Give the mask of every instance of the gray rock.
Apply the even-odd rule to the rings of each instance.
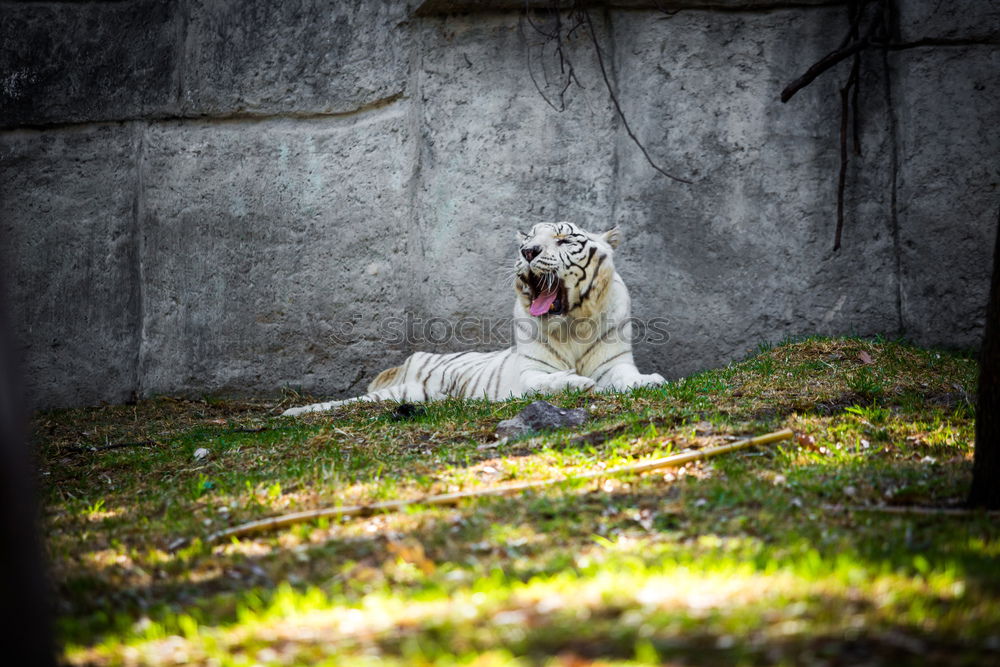
[[[543,39],[519,27],[518,13],[428,18],[419,25],[422,49],[417,88],[419,98],[420,176],[415,204],[416,227],[413,246],[413,279],[423,286],[418,296],[418,313],[452,322],[464,317],[508,317],[512,307],[511,281],[502,279],[503,269],[513,265],[516,229],[528,230],[535,221],[573,219],[597,229],[610,225],[613,198],[615,125],[611,101],[598,83],[601,76],[590,44],[579,39],[566,46],[579,78],[587,82],[586,90],[573,86],[566,92],[566,108],[561,114],[550,108],[535,89],[527,68],[525,50],[529,48],[536,80],[555,102],[563,81],[552,59],[538,60]],[[603,36],[602,22],[595,16],[596,25]]]
[[[635,317],[660,319],[654,332],[637,325],[636,357],[640,370],[676,377],[736,359],[763,341],[811,333],[902,334],[924,343],[969,347],[980,340],[998,195],[998,10],[993,2],[900,0],[899,29],[909,48],[887,53],[866,52],[861,99],[862,157],[851,156],[843,250],[832,253],[836,203],[838,95],[849,65],[841,63],[783,106],[780,89],[838,44],[845,27],[845,8],[779,0],[664,0],[663,7],[703,7],[666,15],[640,0],[592,12],[609,76],[632,128],[658,163],[696,183],[675,184],[652,171],[614,113],[589,39],[580,32],[565,45],[581,87],[569,86],[562,113],[546,105],[534,83],[555,101],[564,82],[554,60],[539,57],[542,39],[524,24],[515,0],[444,0],[423,3],[385,2],[138,0],[127,3],[5,3],[0,22],[0,124],[50,128],[0,131],[0,211],[11,305],[36,406],[82,404],[157,392],[270,393],[287,384],[335,398],[358,394],[375,374],[416,350],[496,349],[505,343],[428,336],[463,321],[486,331],[510,313],[509,267],[516,251],[512,231],[542,220],[570,219],[596,231],[620,223],[625,238],[616,262],[632,293]],[[401,337],[406,317],[422,325]],[[447,11],[494,10],[461,17]]]
[[[273,114],[346,113],[397,96],[405,90],[409,71],[408,33],[404,24],[410,10],[407,2],[395,0],[389,2],[304,0],[277,2],[270,0],[191,0],[183,84],[183,108],[186,115]]]
[[[177,1],[138,0],[133,2],[69,3],[4,3],[0,16],[0,127],[123,119],[167,115],[177,111],[176,65],[180,46],[178,39],[181,22]]]
[[[982,336],[1000,199],[1000,135],[996,131],[1000,110],[1000,51],[996,47],[970,46],[944,49],[915,49],[892,54],[894,106],[898,115],[898,213],[900,234],[901,302],[904,326],[908,337],[923,344],[978,347]]]
[[[30,401],[34,408],[126,401],[136,388],[140,322],[140,280],[133,212],[138,182],[135,158],[136,132],[127,126],[92,126],[54,132],[23,131],[0,133],[0,266],[8,292],[5,305],[12,318],[13,333],[18,344]]]
[[[146,132],[143,165],[145,187],[141,213],[144,290],[143,343],[140,362],[143,392],[221,391],[246,394],[292,384],[317,393],[360,393],[375,374],[405,356],[402,342],[388,343],[377,327],[389,317],[402,315],[412,289],[409,272],[396,269],[404,254],[409,178],[409,140],[405,101],[356,118],[167,124],[153,126]]]
[[[617,203],[612,216],[625,233],[618,264],[633,297],[633,314],[642,320],[665,318],[670,341],[660,345],[636,343],[636,360],[640,369],[656,369],[675,378],[740,357],[762,341],[812,333],[867,334],[899,330],[889,197],[891,139],[878,63],[863,82],[863,158],[852,158],[843,249],[834,254],[839,111],[837,73],[820,78],[784,105],[777,99],[782,88],[838,44],[841,34],[828,28],[841,18],[842,8],[751,13],[682,12],[665,20],[653,20],[653,12],[614,13],[614,59],[623,110],[654,159],[669,171],[696,181],[693,185],[672,182],[654,172],[624,132],[618,133]]]
[[[980,0],[905,0],[896,3],[899,42],[908,43],[931,40],[938,41],[952,40],[966,43],[976,41],[991,41],[995,44],[1000,37],[1000,3]]]
[[[580,426],[588,420],[589,414],[585,408],[568,409],[560,408],[542,400],[538,400],[530,404],[512,419],[504,420],[499,423],[496,430],[496,437],[501,438],[516,437],[534,432],[560,428]]]
[[[616,0],[613,4],[617,8],[656,10],[663,12],[670,12],[686,9],[723,8],[733,10],[773,9],[778,7],[789,6],[835,4],[838,0]],[[527,8],[549,12],[555,6],[560,6],[551,0],[422,0],[415,13],[424,16],[462,12],[480,12],[500,10],[522,10]]]

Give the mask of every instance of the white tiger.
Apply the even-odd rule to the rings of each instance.
[[[448,354],[414,353],[402,365],[382,371],[368,386],[368,393],[361,396],[289,409],[282,414],[290,416],[326,410],[349,402],[385,400],[419,402],[455,396],[496,400],[536,393],[552,393],[567,389],[590,390],[622,390],[666,382],[660,374],[640,374],[634,362],[631,347],[630,297],[624,282],[614,269],[613,255],[621,237],[617,227],[596,235],[568,222],[536,224],[528,235],[518,232],[520,251],[515,268],[515,288],[518,297],[514,307],[515,346],[496,352],[461,352]]]

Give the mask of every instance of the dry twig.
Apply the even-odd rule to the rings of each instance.
[[[789,428],[779,431],[727,444],[669,456],[649,461],[589,472],[563,478],[534,481],[449,494],[442,494],[407,500],[400,500],[361,505],[317,509],[256,520],[210,534],[205,541],[210,544],[250,534],[268,531],[322,518],[337,518],[395,512],[414,505],[440,506],[457,504],[462,501],[475,498],[508,496],[564,483],[600,479],[619,474],[636,474],[669,467],[677,467],[693,461],[700,460],[761,444],[768,444],[792,438],[794,434]],[[173,545],[184,545],[187,541],[175,541]]]
[[[963,508],[950,508],[919,506],[908,506],[874,505],[869,506],[857,505],[845,505],[825,504],[820,507],[825,511],[836,512],[866,512],[903,515],[938,516],[967,517],[1000,517],[1000,511],[987,511],[979,509]]]

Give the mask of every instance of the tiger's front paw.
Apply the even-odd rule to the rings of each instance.
[[[550,374],[537,383],[533,390],[539,393],[558,393],[565,390],[576,390],[589,391],[595,387],[595,382],[591,379],[567,370],[568,371],[561,371]]]
[[[640,375],[636,383],[631,388],[662,385],[668,383],[663,376],[657,373],[651,373],[653,374]]]
[[[626,391],[640,387],[655,386],[663,385],[667,382],[663,376],[657,373],[647,374],[641,374],[636,373],[620,377],[614,378],[604,384],[601,388],[613,391]]]

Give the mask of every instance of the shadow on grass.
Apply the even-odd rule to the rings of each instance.
[[[996,656],[996,627],[1000,620],[1000,571],[995,567],[1000,529],[985,517],[883,517],[868,514],[826,515],[811,506],[796,507],[792,501],[808,492],[794,481],[780,487],[753,477],[745,466],[734,465],[720,477],[653,486],[648,479],[607,491],[577,484],[514,498],[484,500],[453,509],[360,519],[329,527],[303,527],[297,543],[288,547],[281,535],[214,549],[193,549],[181,566],[202,573],[197,579],[130,587],[63,589],[63,597],[74,600],[72,618],[62,624],[66,640],[93,645],[103,635],[134,636],[137,621],[146,617],[169,634],[184,634],[182,614],[211,629],[239,625],[249,614],[270,618],[288,584],[303,598],[316,586],[325,593],[319,610],[363,609],[368,598],[388,596],[415,608],[428,598],[445,600],[483,593],[483,601],[455,614],[443,611],[348,631],[332,623],[321,640],[302,640],[303,655],[366,651],[407,659],[503,649],[539,664],[549,657],[673,659],[692,664],[810,662],[825,664],[985,664]],[[885,477],[886,465],[882,461],[841,471],[850,482]],[[280,618],[293,627],[300,610]],[[587,593],[604,576],[610,583]],[[554,594],[564,602],[545,605]],[[108,581],[94,570],[93,581]]]

